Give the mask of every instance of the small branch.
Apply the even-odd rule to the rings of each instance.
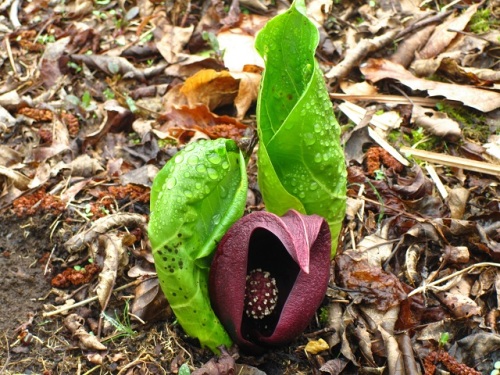
[[[431,178],[434,182],[439,192],[443,199],[447,199],[448,195],[448,193],[444,185],[438,175],[435,169],[431,164],[427,164],[426,167],[425,167]]]
[[[441,12],[433,16],[429,17],[425,17],[409,26],[401,31],[395,38],[396,40],[401,38],[408,34],[413,33],[422,28],[434,23],[441,23],[443,19],[449,16],[454,10],[450,10],[445,12]]]
[[[61,313],[68,311],[74,308],[86,305],[94,301],[98,300],[98,296],[94,296],[76,303],[72,305],[65,306],[59,309],[55,310],[45,313],[42,314],[43,317],[48,317],[60,314]],[[136,280],[132,282],[116,288],[115,287],[114,292],[117,292],[127,288],[138,284],[142,282],[144,280]]]
[[[336,93],[330,93],[330,99],[338,99],[348,101],[372,101],[381,103],[396,104],[417,104],[426,107],[434,107],[440,100],[431,98],[409,97],[405,97],[397,95],[359,95]]]
[[[500,263],[486,262],[482,262],[470,266],[461,270],[455,272],[440,279],[434,281],[430,283],[417,288],[412,291],[408,294],[408,298],[412,296],[430,289],[435,286],[453,278],[462,274],[467,273],[471,270],[476,268],[485,267],[491,266],[500,268]]]
[[[442,165],[469,170],[471,171],[493,175],[500,176],[500,165],[498,165],[486,162],[472,160],[460,157],[452,156],[445,154],[432,152],[406,147],[401,147],[400,152],[414,157],[420,160]]]
[[[19,79],[19,75],[14,60],[12,53],[9,37],[7,36],[4,37],[4,42],[10,63],[14,74],[17,79]]]

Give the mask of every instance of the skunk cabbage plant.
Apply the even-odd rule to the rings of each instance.
[[[229,229],[219,244],[212,263],[209,280],[209,287],[213,308],[234,341],[244,350],[257,352],[266,346],[288,343],[305,329],[324,298],[329,278],[331,238],[327,222],[318,215],[303,215],[291,209],[282,218],[270,212],[254,212],[243,217]]]
[[[265,66],[257,106],[257,118],[259,139],[258,160],[258,177],[259,185],[267,210],[281,216],[291,208],[305,214],[316,214],[325,218],[329,224],[332,237],[331,257],[335,255],[338,238],[345,212],[346,190],[346,172],[344,156],[340,143],[340,128],[334,116],[332,107],[323,79],[323,75],[314,56],[319,39],[318,31],[314,25],[305,15],[304,0],[295,0],[289,10],[268,22],[258,35],[255,46],[265,61]]]
[[[209,268],[215,248],[228,228],[243,215],[247,194],[247,178],[244,157],[233,140],[219,139],[214,141],[201,141],[189,145],[170,159],[154,180],[151,193],[151,212],[148,232],[152,247],[155,264],[160,284],[178,321],[188,335],[198,338],[203,346],[208,346],[213,352],[218,352],[217,347],[223,345],[230,346],[232,342],[211,308],[208,290],[208,280]]]

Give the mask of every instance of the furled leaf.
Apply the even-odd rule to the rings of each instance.
[[[246,200],[247,181],[244,157],[234,142],[226,139],[218,139],[213,141],[202,141],[191,144],[174,156],[156,176],[151,190],[151,211],[149,227],[149,234],[160,284],[179,322],[188,335],[199,338],[201,344],[216,352],[219,345],[230,346],[231,340],[215,315],[211,307],[208,292],[208,273],[213,251],[228,228],[243,215]]]
[[[332,235],[332,256],[336,253],[337,241],[345,211],[346,171],[344,158],[340,143],[340,129],[333,112],[322,74],[314,57],[315,50],[319,39],[318,31],[305,15],[304,0],[295,0],[289,10],[271,20],[258,35],[256,42],[256,48],[265,60],[266,68],[263,75],[262,85],[258,100],[257,112],[258,130],[260,141],[258,155],[258,174],[259,184],[267,210],[281,216],[291,208],[306,214],[318,214],[328,221]]]

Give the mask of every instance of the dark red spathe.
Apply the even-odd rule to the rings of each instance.
[[[217,315],[235,342],[243,349],[257,351],[265,346],[284,344],[291,341],[305,329],[323,300],[329,279],[331,238],[328,224],[322,217],[315,215],[305,215],[290,209],[283,217],[267,212],[254,212],[242,218],[230,228],[219,244],[211,266],[209,284],[211,302]],[[249,318],[245,313],[245,293],[246,277],[253,269],[262,269],[269,272],[276,280],[278,291],[278,305],[270,316],[259,320]]]

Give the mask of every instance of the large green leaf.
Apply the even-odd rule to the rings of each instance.
[[[257,116],[259,140],[258,161],[258,175],[259,185],[268,211],[282,215],[291,208],[305,214],[318,214],[328,221],[332,236],[332,257],[336,254],[337,240],[345,213],[346,187],[346,171],[343,151],[340,144],[340,128],[334,116],[332,106],[323,80],[323,76],[314,57],[319,38],[317,29],[305,15],[304,0],[295,0],[289,10],[269,21],[257,36],[256,47],[266,63],[257,105]]]
[[[208,274],[212,255],[219,241],[231,225],[242,216],[245,206],[247,191],[247,179],[244,157],[233,140],[219,139],[214,141],[202,141],[189,145],[173,157],[156,176],[151,191],[151,212],[148,232],[152,246],[156,269],[161,286],[177,319],[187,334],[198,338],[201,344],[216,352],[219,345],[231,346],[231,341],[225,330],[214,313],[210,304],[208,289]]]

